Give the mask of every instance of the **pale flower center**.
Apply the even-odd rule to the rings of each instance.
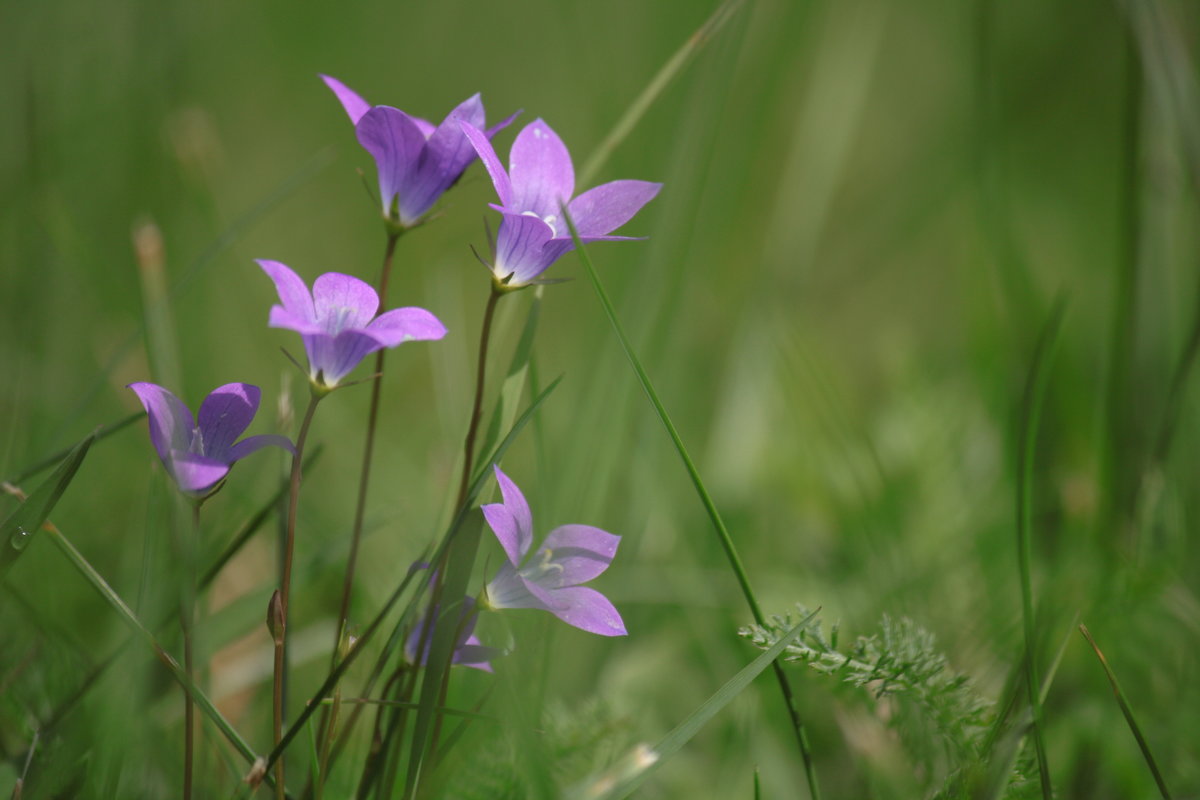
[[[551,228],[553,237],[557,237],[558,233],[557,226],[557,216],[553,214],[542,216],[533,211],[526,211],[522,212],[522,216],[530,216],[539,219],[545,223]]]
[[[328,333],[335,336],[348,327],[349,320],[356,310],[349,307],[338,307],[329,309],[327,313],[325,322]]]
[[[193,431],[188,448],[189,453],[202,456],[205,454],[204,449],[203,434],[198,426]]]
[[[522,577],[529,581],[544,585],[544,579],[550,575],[564,572],[563,564],[552,562],[553,550],[545,547],[535,555],[535,559],[519,571]]]

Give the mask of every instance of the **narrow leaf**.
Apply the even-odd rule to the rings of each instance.
[[[766,621],[730,533],[669,415],[639,358],[634,350],[585,248],[580,240],[576,226],[565,204],[560,203],[560,211],[567,224],[581,262],[615,334],[641,386],[672,442],[691,480],[699,499],[703,505],[756,624],[765,625]],[[790,719],[804,765],[811,800],[820,800],[820,792],[814,764],[805,729],[795,705],[789,681],[779,665],[775,665],[774,670],[784,704]]]
[[[1106,658],[1083,623],[1077,627],[1094,651],[1109,681],[1119,707],[1133,735],[1164,800],[1171,800],[1171,795],[1160,770],[1130,706]]]
[[[4,574],[27,548],[35,533],[44,523],[74,477],[96,436],[92,434],[75,446],[52,474],[29,495],[27,499],[0,525],[0,577]],[[20,490],[6,483],[3,488],[11,493],[20,495]]]
[[[727,0],[717,7],[709,17],[665,63],[629,107],[624,114],[585,163],[579,173],[577,185],[586,186],[592,182],[611,154],[628,135],[673,79],[712,38],[743,4],[744,0]]]
[[[4,483],[19,484],[36,474],[57,464],[70,455],[77,445],[72,445],[43,458],[7,479]],[[94,440],[98,442],[122,430],[145,416],[145,411],[137,411],[117,421],[98,427],[93,434]]]
[[[1041,789],[1045,800],[1050,800],[1053,794],[1044,739],[1041,694],[1034,689],[1041,685],[1038,677],[1031,564],[1032,511],[1035,455],[1038,429],[1050,372],[1049,368],[1058,339],[1066,303],[1059,297],[1041,331],[1026,381],[1022,403],[1019,443],[1016,506],[1017,562],[1020,581],[1025,645],[1026,684],[1033,721],[1033,736],[1038,763]]]

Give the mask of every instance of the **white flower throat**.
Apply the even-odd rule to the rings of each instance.
[[[557,216],[553,214],[542,216],[533,211],[525,211],[521,213],[524,216],[530,216],[539,219],[548,225],[551,229],[554,237],[558,237],[557,222]]]

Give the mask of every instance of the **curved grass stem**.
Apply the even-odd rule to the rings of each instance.
[[[1041,332],[1024,388],[1019,439],[1017,495],[1016,501],[1017,562],[1021,588],[1022,612],[1025,643],[1025,667],[1029,700],[1033,721],[1033,736],[1038,763],[1042,795],[1049,800],[1053,795],[1044,740],[1042,704],[1038,688],[1042,685],[1037,674],[1036,639],[1031,572],[1031,548],[1033,479],[1037,434],[1049,373],[1049,366],[1058,337],[1065,306],[1061,297],[1055,304]]]
[[[695,465],[629,339],[579,237],[575,224],[565,205],[560,205],[561,213],[568,226],[580,259],[613,330],[643,390],[672,441],[711,523],[755,622],[765,626],[766,620],[731,536]],[[796,705],[795,699],[785,672],[778,662],[773,662],[772,666],[778,682],[802,758],[810,796],[815,800],[819,800],[821,795],[806,731]]]
[[[1117,702],[1127,723],[1152,774],[1161,795],[1166,800],[1171,800],[1172,796],[1133,712],[1105,656],[1084,624],[1079,624],[1078,629],[1094,651],[1109,681]]]

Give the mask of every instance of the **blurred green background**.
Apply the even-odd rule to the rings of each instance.
[[[1034,574],[1045,658],[1068,641],[1046,708],[1049,761],[1061,797],[1150,797],[1154,786],[1094,658],[1071,624],[1086,621],[1121,679],[1169,782],[1182,795],[1200,793],[1200,749],[1191,727],[1199,716],[1200,566],[1195,528],[1200,441],[1191,368],[1197,326],[1196,53],[1200,19],[1190,2],[755,0],[746,4],[653,105],[597,177],[664,181],[663,193],[621,232],[649,240],[589,248],[618,309],[726,518],[767,611],[817,606],[849,636],[874,631],[881,613],[911,617],[937,634],[953,665],[995,698],[1022,651],[1013,508],[1019,403],[1038,331],[1057,295],[1068,303],[1040,433],[1035,479]],[[0,474],[6,476],[139,407],[125,383],[158,379],[194,407],[215,385],[241,380],[264,388],[255,434],[280,429],[280,404],[302,405],[304,387],[278,348],[301,349],[293,334],[265,328],[274,290],[252,259],[283,260],[308,280],[333,269],[375,281],[385,236],[356,169],[375,170],[318,73],[334,74],[368,99],[435,120],[478,90],[492,119],[525,110],[497,147],[504,154],[518,125],[543,116],[583,163],[661,66],[711,14],[713,3],[532,1],[350,4],[118,2],[2,4],[0,92]],[[604,641],[530,611],[482,621],[480,636],[516,646],[498,668],[494,710],[533,724],[546,706],[585,730],[571,781],[637,742],[655,742],[757,653],[734,633],[751,620],[678,458],[636,384],[575,255],[555,265],[545,297],[536,352],[538,381],[565,378],[503,465],[530,497],[539,534],[568,521],[594,524],[624,536],[615,565],[596,583],[624,613],[630,637]],[[470,409],[474,355],[488,279],[468,247],[482,248],[492,186],[477,165],[443,201],[444,215],[400,241],[389,304],[429,307],[451,330],[443,343],[406,345],[389,357],[384,411],[353,620],[363,625],[439,527]],[[43,536],[7,575],[0,607],[0,792],[19,774],[33,729],[125,635],[120,623]],[[176,784],[179,701],[152,659],[133,649],[39,751],[27,796],[166,796]],[[169,538],[171,497],[141,423],[95,447],[52,519],[147,619],[169,611],[176,571]],[[294,611],[301,687],[315,688],[331,640],[369,392],[360,386],[324,402],[311,435],[326,451],[305,477]],[[803,775],[773,681],[765,675],[649,782],[641,797],[750,797],[756,766],[767,798],[802,797]],[[886,723],[889,706],[792,667],[827,796],[919,797],[931,782]],[[269,748],[269,645],[261,614],[275,579],[269,527],[216,583],[202,637],[216,656],[211,691],[256,749]],[[203,519],[213,550],[270,495],[286,464],[265,452],[239,464]],[[144,287],[131,232],[148,224],[161,232],[173,335],[146,343]],[[489,403],[533,297],[524,291],[501,303]],[[497,730],[480,723],[462,746],[467,753],[497,747]],[[461,703],[473,704],[488,680],[459,675]],[[487,541],[482,559],[493,569],[501,550]],[[212,757],[230,792],[238,775]]]

